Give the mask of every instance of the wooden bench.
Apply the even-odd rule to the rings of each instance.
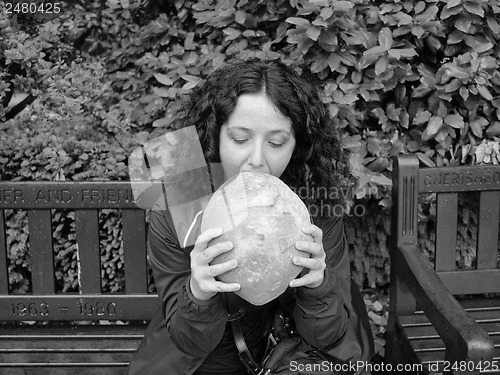
[[[126,182],[12,182],[0,181],[0,374],[14,375],[19,374],[89,374],[125,374],[126,367],[144,335],[146,324],[158,307],[156,294],[148,293],[148,269],[146,255],[146,232],[145,211],[134,205],[130,183]],[[54,208],[74,210],[78,263],[79,291],[75,293],[56,292],[51,212]],[[124,293],[103,293],[101,286],[101,264],[98,214],[101,209],[121,209],[122,221],[124,284]],[[32,294],[9,294],[8,267],[5,209],[26,210],[29,224],[29,247]]]
[[[500,373],[500,270],[498,266],[500,194],[500,165],[490,165],[432,168],[420,168],[418,158],[413,155],[395,156],[393,167],[393,198],[390,307],[386,351],[386,360],[392,363],[424,363],[424,373],[439,374],[446,370],[456,374],[491,373]],[[457,252],[460,248],[457,238],[457,225],[459,193],[479,194],[477,231],[477,244],[473,266],[465,270],[457,266]],[[433,266],[419,247],[419,229],[418,218],[419,196],[426,193],[436,194],[435,243]]]

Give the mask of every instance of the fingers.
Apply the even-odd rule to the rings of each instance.
[[[207,244],[213,239],[219,237],[222,233],[223,231],[221,227],[217,227],[219,228],[211,228],[205,231],[199,235],[196,241],[195,246],[193,250],[197,250],[206,248]]]
[[[294,256],[292,260],[294,264],[309,270],[309,271],[301,277],[293,280],[289,283],[290,287],[299,287],[303,286],[311,288],[317,287],[323,282],[326,265],[326,255],[323,247],[322,240],[323,233],[321,229],[311,223],[302,227],[303,233],[313,236],[313,242],[307,241],[297,241],[295,244],[296,249],[302,251],[309,253],[309,257]]]
[[[302,241],[298,241],[295,243],[295,247],[297,250],[304,251],[310,254],[311,257],[319,257],[321,256],[323,252],[323,248],[322,244],[315,243],[315,242]]]
[[[320,258],[306,258],[298,256],[293,257],[293,263],[298,266],[310,269],[311,270],[318,270],[326,268],[326,264],[324,260]]]
[[[224,241],[208,246],[210,242],[222,234],[222,228],[212,228],[200,234],[190,255],[191,259],[191,290],[194,296],[199,299],[206,300],[210,298],[219,292],[233,292],[240,289],[240,285],[236,283],[224,283],[216,280],[216,277],[230,271],[238,266],[237,260],[232,260],[218,264],[210,265],[214,258],[233,249],[233,245],[231,241]]]
[[[297,279],[292,280],[289,284],[290,287],[303,287],[301,286],[312,288],[319,286],[323,281],[324,277],[324,270],[313,270],[315,271],[311,271],[305,275]]]
[[[314,243],[321,244],[322,244],[322,239],[323,233],[321,229],[313,224],[306,224],[301,228],[304,233],[312,236],[313,238]]]
[[[233,269],[237,267],[238,265],[237,261],[234,259],[223,263],[215,264],[217,265],[212,265],[207,268],[207,276],[213,277],[214,278]]]

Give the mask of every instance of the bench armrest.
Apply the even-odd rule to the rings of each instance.
[[[425,256],[415,245],[398,245],[398,260],[402,260],[397,268],[398,276],[403,280],[443,340],[446,346],[446,359],[451,361],[470,360],[476,362],[493,358],[494,346],[493,342],[486,332],[480,328],[477,322],[469,316],[447,289]]]

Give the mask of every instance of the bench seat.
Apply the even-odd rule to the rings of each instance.
[[[48,324],[46,325],[25,325],[19,326],[5,325],[0,327],[0,374],[12,375],[23,374],[58,375],[56,374],[89,375],[100,374],[121,375],[126,373],[126,368],[143,337],[146,329],[146,324],[129,324],[125,325],[107,324],[70,325],[66,324]]]
[[[445,344],[429,320],[422,311],[417,311],[415,314],[399,316],[397,320],[397,328],[402,334],[408,345],[412,350],[414,362],[424,364],[425,368],[429,370],[428,363],[439,363],[438,371],[428,371],[424,373],[435,375],[443,373],[443,366],[445,359]],[[483,330],[488,333],[492,339],[495,346],[494,356],[492,361],[496,361],[500,368],[500,297],[495,298],[478,298],[459,300],[465,311],[470,314]],[[484,371],[480,373],[489,373]]]

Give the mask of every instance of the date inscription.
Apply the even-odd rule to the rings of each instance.
[[[47,302],[27,303],[11,303],[10,306],[12,317],[17,318],[39,318],[48,317],[56,313],[64,315],[70,312],[70,311],[77,314],[82,318],[89,317],[112,317],[116,315],[117,311],[116,303],[112,302],[92,302],[76,301],[75,305],[71,304],[67,306],[59,304],[53,305]]]

